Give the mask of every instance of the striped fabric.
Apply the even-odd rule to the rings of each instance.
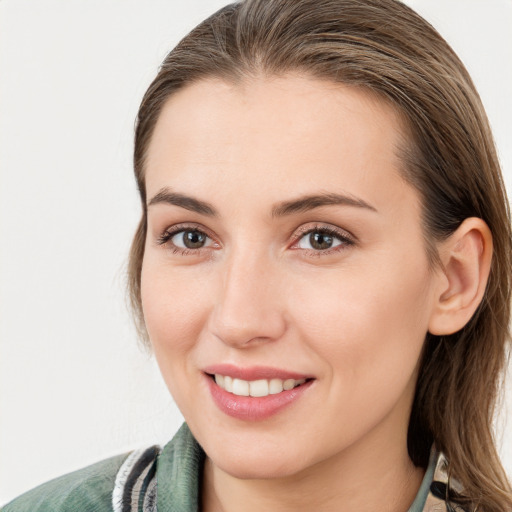
[[[114,512],[156,512],[156,480],[157,458],[160,453],[160,448],[157,446],[153,446],[143,450],[137,450],[131,453],[122,465],[117,474],[115,480],[114,489],[112,495],[112,506]]]
[[[463,494],[463,489],[461,484],[454,478],[449,476],[448,471],[448,463],[443,453],[437,453],[435,469],[432,480],[429,486],[429,492],[424,505],[422,512],[469,512],[469,510],[461,505],[456,503],[458,497]],[[408,512],[416,512],[412,510]]]

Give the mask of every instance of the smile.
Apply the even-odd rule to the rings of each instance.
[[[308,391],[317,380],[313,376],[270,367],[256,367],[244,368],[228,364],[218,364],[202,369],[206,384],[213,402],[224,414],[243,421],[260,421],[272,417],[300,400],[305,395],[309,395]]]
[[[225,375],[215,374],[214,377],[216,384],[224,390],[238,396],[265,397],[265,396],[278,394],[292,389],[305,383],[307,379],[288,379],[284,380],[279,378],[263,379],[249,381]]]

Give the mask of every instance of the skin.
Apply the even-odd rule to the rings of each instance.
[[[406,449],[407,428],[423,341],[432,324],[442,331],[455,327],[448,307],[471,280],[486,278],[485,271],[473,273],[474,279],[460,278],[460,258],[453,266],[455,242],[440,248],[446,263],[445,272],[431,270],[426,256],[419,193],[401,178],[397,149],[404,139],[401,121],[390,106],[364,91],[296,75],[277,78],[260,78],[237,86],[214,78],[197,82],[174,94],[164,106],[149,146],[146,173],[148,202],[164,189],[206,202],[218,213],[214,216],[165,202],[155,202],[148,207],[148,232],[142,271],[142,300],[147,329],[166,384],[208,458],[204,469],[203,510],[214,511],[249,510],[407,510],[416,494],[425,470],[413,466]],[[264,421],[246,421],[228,416],[213,403],[202,368],[222,362],[242,367],[264,365],[314,376],[314,382],[299,400]],[[330,192],[362,200],[368,207],[337,203],[281,215],[271,215],[277,205],[308,195]],[[479,262],[489,251],[481,226],[472,224],[463,233],[471,233],[457,246],[467,249],[468,261]],[[208,235],[203,248],[181,251],[182,233],[161,240],[171,228],[196,229]],[[324,251],[312,248],[307,230],[334,228],[333,247]],[[459,300],[457,322],[465,322],[483,286],[477,285],[464,319]],[[458,295],[449,291],[458,282]]]

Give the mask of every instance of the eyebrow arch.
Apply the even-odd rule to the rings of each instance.
[[[278,204],[272,208],[272,217],[280,217],[290,215],[294,213],[301,213],[324,206],[335,205],[342,205],[362,208],[377,212],[373,206],[361,199],[353,196],[333,193],[322,193],[311,195],[303,196],[293,200],[283,202]],[[168,187],[163,187],[148,203],[148,207],[157,204],[171,204],[201,214],[213,217],[218,216],[217,210],[210,204],[204,201],[179,193],[171,191]]]
[[[342,205],[363,208],[374,212],[378,212],[373,206],[361,199],[350,195],[345,195],[333,193],[322,193],[318,194],[304,196],[294,200],[283,202],[275,206],[272,210],[272,217],[279,217],[297,213],[302,213],[319,207],[333,205]]]
[[[168,188],[164,186],[148,203],[148,207],[157,204],[170,204],[201,214],[213,217],[217,216],[218,214],[214,207],[210,204],[204,201],[196,199],[192,197],[172,191]]]

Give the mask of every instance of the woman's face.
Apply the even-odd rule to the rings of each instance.
[[[172,96],[164,106],[149,147],[147,163],[148,231],[142,271],[142,300],[147,329],[165,381],[196,438],[217,467],[239,477],[274,477],[296,474],[319,463],[406,452],[406,433],[417,373],[418,362],[434,302],[436,274],[429,270],[422,233],[419,194],[401,178],[398,149],[402,136],[400,120],[390,107],[359,89],[292,75],[280,78],[261,78],[236,86],[213,78],[190,85]]]

